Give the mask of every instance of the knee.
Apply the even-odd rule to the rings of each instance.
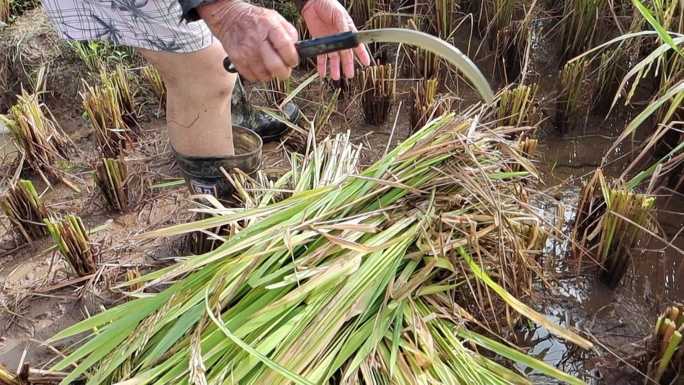
[[[189,97],[202,99],[221,100],[226,100],[230,98],[233,92],[235,84],[235,75],[224,73],[206,73],[204,74],[197,74],[197,76],[189,76],[180,78],[171,76],[169,80],[165,80],[168,92],[180,94]]]

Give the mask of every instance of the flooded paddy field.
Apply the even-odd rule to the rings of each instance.
[[[569,328],[594,344],[592,349],[582,349],[521,317],[497,335],[522,351],[589,384],[643,384],[651,355],[651,337],[658,318],[667,307],[684,301],[684,200],[681,165],[650,184],[648,179],[634,190],[649,191],[656,201],[651,211],[654,227],[640,233],[636,246],[629,250],[629,265],[620,282],[612,287],[601,281],[599,262],[573,254],[573,234],[585,184],[599,167],[612,184],[637,160],[628,177],[650,166],[663,150],[654,147],[642,155],[657,127],[668,127],[680,136],[664,135],[671,149],[681,143],[683,107],[679,105],[666,123],[660,115],[647,118],[633,135],[614,146],[626,127],[659,95],[657,88],[670,80],[651,77],[634,89],[633,100],[624,107],[622,99],[611,109],[611,102],[620,78],[645,55],[638,50],[616,64],[616,81],[604,82],[606,71],[599,53],[581,78],[576,103],[568,101],[564,67],[570,59],[626,31],[637,16],[629,4],[620,4],[589,17],[600,21],[592,40],[576,47],[564,37],[575,16],[562,6],[534,1],[515,8],[507,24],[517,29],[496,27],[499,15],[485,6],[480,8],[462,2],[452,6],[453,30],[446,34],[428,22],[417,27],[450,40],[480,67],[495,91],[527,85],[536,89],[524,116],[519,109],[517,119],[499,115],[488,125],[535,127],[524,134],[539,141],[531,160],[540,177],[525,183],[530,210],[549,232],[542,248],[534,253],[534,278],[520,300],[563,327]],[[77,278],[49,237],[23,243],[6,216],[0,217],[0,364],[14,373],[27,363],[36,370],[47,370],[79,341],[78,337],[48,345],[46,339],[86,318],[127,301],[126,291],[116,286],[131,278],[129,271],[144,273],[162,269],[188,253],[184,236],[143,239],[139,235],[195,219],[191,209],[196,208],[184,186],[166,136],[163,106],[139,74],[143,64],[140,57],[107,56],[128,64],[138,90],[140,137],[126,152],[125,159],[146,186],[133,208],[123,213],[112,211],[93,180],[93,165],[101,156],[91,124],[82,111],[80,91],[82,79],[97,82],[82,57],[54,37],[39,7],[20,16],[0,32],[0,40],[13,42],[13,56],[2,58],[5,84],[0,113],[7,113],[20,89],[43,63],[49,63],[44,102],[75,147],[67,162],[59,165],[79,191],[59,182],[49,187],[41,177],[20,167],[26,160],[6,129],[0,128],[0,148],[2,192],[19,176],[32,180],[49,210],[62,214],[75,213],[82,218],[100,255],[97,272]],[[306,130],[314,126],[316,140],[349,131],[352,144],[361,145],[360,166],[366,168],[413,134],[419,81],[435,77],[440,100],[448,100],[448,108],[427,107],[463,114],[480,101],[477,93],[452,71],[407,46],[370,46],[379,64],[393,64],[396,89],[385,121],[369,125],[364,118],[364,92],[355,80],[342,85],[316,79],[294,97],[306,116],[300,130],[264,147],[264,172],[273,180],[289,170],[291,153],[307,149]],[[370,27],[407,26],[436,12],[428,5],[399,2],[372,9],[381,16],[360,22],[359,6],[351,12],[358,23]],[[290,85],[246,84],[252,103],[273,109],[283,96],[311,77],[312,70],[299,67]],[[495,354],[488,354],[494,361],[525,373],[533,384],[564,384]],[[653,36],[639,48],[647,53],[659,44]],[[14,58],[25,55],[21,73]],[[674,84],[683,71],[672,70]],[[674,22],[669,29],[683,28]]]

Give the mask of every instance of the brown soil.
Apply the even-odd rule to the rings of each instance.
[[[92,162],[97,156],[91,129],[80,115],[79,80],[85,69],[50,30],[40,9],[25,14],[13,25],[0,32],[0,112],[7,108],[22,84],[27,85],[27,74],[36,70],[41,63],[50,62],[47,105],[78,147],[71,159],[71,171],[83,192],[77,193],[61,185],[49,190],[32,177],[45,193],[44,199],[53,211],[79,214],[90,228],[103,227],[92,237],[101,255],[100,270],[86,281],[76,281],[47,239],[28,245],[17,244],[4,218],[0,222],[6,229],[0,237],[0,364],[14,370],[20,362],[28,362],[38,367],[47,367],[64,344],[48,347],[40,344],[58,331],[99,310],[124,300],[121,292],[111,288],[123,279],[127,269],[150,270],[167,263],[181,254],[182,239],[140,240],[137,236],[149,230],[190,220],[188,193],[182,186],[151,189],[140,199],[136,208],[125,214],[109,212],[92,179]],[[543,329],[520,329],[521,338],[527,340],[532,354],[597,384],[610,377],[620,384],[638,380],[639,376],[615,356],[628,359],[643,350],[643,340],[663,306],[684,297],[684,264],[675,248],[661,245],[655,240],[644,243],[645,254],[638,258],[624,283],[613,291],[602,286],[591,272],[576,275],[576,267],[567,255],[567,240],[550,241],[544,263],[553,288],[540,287],[536,307],[563,324],[576,327],[606,346],[592,353],[580,352],[551,337]],[[631,112],[624,110],[606,122],[602,112],[590,116],[584,130],[560,137],[548,120],[541,127],[542,144],[540,166],[544,173],[545,185],[541,185],[540,210],[554,214],[559,204],[566,208],[565,227],[571,226],[580,178],[594,170]],[[379,128],[364,124],[359,99],[351,95],[342,96],[328,124],[316,128],[318,137],[350,130],[354,141],[365,146],[363,164],[369,164],[394,145],[409,136],[411,80],[399,80],[400,94],[388,122]],[[141,122],[143,134],[127,157],[135,163],[137,172],[152,185],[179,178],[164,132],[163,119],[149,112]],[[550,61],[551,55],[540,55],[533,64],[538,71],[553,75],[539,75],[547,118],[552,116],[556,63]],[[283,153],[287,148],[302,147],[302,139],[294,138],[287,144],[270,143],[264,148],[267,174],[278,174],[289,167]],[[661,208],[659,213],[666,240],[675,238],[681,228],[683,202],[680,198]],[[318,81],[296,100],[310,119],[330,95],[329,86]],[[0,177],[3,183],[14,174],[13,150],[6,136],[0,133]],[[465,107],[476,98],[461,82],[457,108]],[[252,100],[266,106],[262,85],[252,85]],[[609,169],[616,175],[626,163],[622,159]],[[491,60],[481,60],[480,64],[492,74]],[[674,245],[684,250],[684,240],[679,236]],[[636,142],[621,149],[626,152],[639,147]],[[558,49],[547,45],[540,48],[541,53]],[[148,102],[149,111],[156,111],[154,103]]]

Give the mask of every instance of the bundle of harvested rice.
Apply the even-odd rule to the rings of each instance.
[[[355,173],[356,149],[345,139],[324,143],[331,151],[313,151],[258,198],[251,209],[204,209],[215,217],[147,234],[151,237],[169,236],[238,223],[244,227],[212,252],[187,259],[128,283],[145,285],[133,295],[140,298],[108,310],[59,333],[52,341],[87,332],[91,337],[54,367],[63,370],[77,364],[63,385],[86,373],[88,385],[123,382],[127,384],[353,384],[390,383],[491,384],[528,383],[523,373],[505,367],[473,349],[475,345],[537,371],[576,385],[582,382],[524,354],[512,346],[466,329],[468,325],[484,325],[465,308],[468,292],[481,307],[498,300],[559,336],[589,348],[590,342],[550,322],[507,292],[518,278],[525,283],[538,243],[529,235],[538,222],[515,198],[516,181],[535,173],[533,169],[514,173],[500,148],[512,146],[496,127],[479,127],[480,117],[460,118],[448,116],[433,121],[362,173]]]

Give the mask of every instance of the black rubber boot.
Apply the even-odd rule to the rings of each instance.
[[[262,140],[257,134],[246,128],[233,126],[233,136],[236,155],[223,157],[204,157],[186,156],[175,152],[176,158],[190,191],[195,194],[206,194],[211,195],[229,205],[235,205],[237,200],[232,197],[235,189],[223,172],[232,173],[237,169],[249,175],[253,175],[261,168],[262,160]],[[185,239],[185,249],[195,255],[205,254],[215,249],[223,243],[219,240],[209,237],[205,232],[192,232]],[[231,228],[224,226],[213,229],[212,232],[223,237],[228,237]],[[201,214],[199,218],[207,218],[206,214]]]
[[[205,157],[187,156],[175,152],[177,161],[191,192],[195,194],[208,194],[225,201],[230,201],[234,192],[234,188],[224,174],[222,169],[229,173],[236,169],[240,170],[249,175],[256,173],[261,168],[262,156],[262,147],[263,143],[260,137],[250,130],[242,127],[234,126],[233,131],[233,137],[236,155],[223,157]]]
[[[288,129],[287,125],[275,119],[263,112],[254,109],[247,99],[240,79],[238,78],[235,85],[231,104],[233,124],[238,126],[245,127],[253,131],[262,138],[264,142],[272,141],[280,138],[286,133]],[[283,107],[283,111],[287,119],[291,122],[296,123],[300,115],[300,110],[294,103],[290,102]]]

